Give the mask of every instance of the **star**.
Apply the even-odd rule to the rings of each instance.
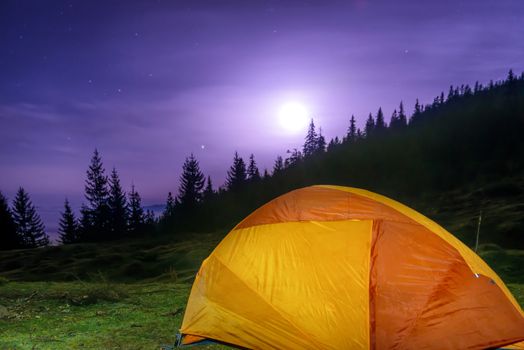
[[[205,145],[202,144],[201,147],[202,151],[203,150],[205,149]]]

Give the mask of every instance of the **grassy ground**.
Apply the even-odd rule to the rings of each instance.
[[[101,244],[78,244],[26,250],[0,251],[0,275],[11,280],[34,281],[61,281],[98,280],[101,275],[105,278],[114,282],[130,282],[143,281],[150,282],[176,279],[177,283],[192,279],[201,262],[212,250],[225,234],[224,230],[213,233],[181,236],[162,236],[112,242]]]
[[[162,283],[150,283],[120,284],[69,282],[9,282],[0,287],[0,317],[0,349],[157,349],[164,345],[173,344],[183,316],[183,310],[190,288],[190,284]],[[218,345],[206,348],[220,348]]]
[[[176,282],[176,275],[172,275],[171,280],[166,277],[160,282],[115,283],[106,281],[103,275],[91,276],[92,281],[50,282],[30,282],[10,281],[0,278],[0,349],[157,349],[164,345],[172,345],[175,341],[175,336],[182,320],[184,308],[191,286],[189,282]],[[480,253],[508,284],[508,286],[519,302],[524,306],[524,284],[522,278],[524,251],[514,250],[503,250],[494,245],[484,245]],[[219,345],[207,345],[203,349],[226,349]]]
[[[428,193],[412,198],[406,198],[404,203],[426,215],[444,227],[469,246],[474,246],[478,224],[479,215],[482,210],[482,220],[480,230],[480,243],[495,243],[505,248],[515,248],[524,249],[524,189],[524,176],[502,178],[497,181],[479,181],[480,183],[472,183],[469,188],[464,187],[452,190],[443,191],[438,193]]]

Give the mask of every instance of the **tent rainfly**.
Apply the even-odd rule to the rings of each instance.
[[[275,199],[255,211],[236,226],[203,262],[193,284],[180,331],[182,346],[209,340],[251,349],[450,349],[524,348],[524,314],[519,305],[497,274],[476,254],[443,228],[423,215],[389,198],[361,189],[336,186],[312,186],[290,192]]]

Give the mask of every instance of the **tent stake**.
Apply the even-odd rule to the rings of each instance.
[[[482,210],[480,210],[478,219],[478,223],[476,235],[475,249],[475,253],[477,252],[479,243],[479,239],[480,229],[482,217]]]

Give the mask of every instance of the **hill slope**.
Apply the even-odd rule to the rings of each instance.
[[[492,242],[503,246],[524,248],[524,141],[524,77],[503,82],[486,89],[451,96],[444,102],[437,102],[429,106],[420,114],[412,117],[412,121],[408,127],[384,130],[354,142],[346,142],[331,148],[328,152],[321,153],[296,162],[277,174],[255,183],[248,183],[240,190],[223,192],[213,200],[203,204],[199,212],[182,226],[187,229],[208,231],[217,227],[230,227],[259,206],[271,199],[290,190],[314,184],[331,184],[363,188],[391,197],[411,206],[439,222],[468,244],[473,244],[475,227],[474,222],[482,209],[483,215],[482,238],[487,242]],[[198,217],[207,217],[205,222],[193,220]]]

